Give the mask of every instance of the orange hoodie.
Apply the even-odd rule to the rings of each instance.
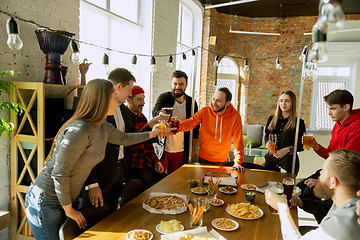
[[[196,113],[190,118],[181,122],[179,129],[181,131],[191,131],[196,125],[201,124],[199,139],[199,157],[200,157],[212,162],[226,162],[231,148],[232,138],[234,145],[234,151],[235,161],[239,164],[243,163],[244,150],[241,115],[240,115],[230,103],[223,115],[219,115],[213,111],[212,105],[203,108]]]

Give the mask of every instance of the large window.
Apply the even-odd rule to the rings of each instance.
[[[87,1],[83,0],[80,3],[80,40],[103,47],[125,52],[136,53],[140,52],[141,27],[138,23],[139,13],[139,0],[125,1],[127,0],[91,0]],[[92,64],[87,75],[87,81],[97,77],[106,78],[108,71],[117,67],[123,67],[128,69],[136,75],[138,70],[131,65],[131,61],[132,55],[124,54],[117,52],[109,51],[86,44],[80,44],[80,55],[81,59],[87,58]],[[105,52],[109,57],[109,68],[107,69],[101,64]]]
[[[227,87],[233,95],[231,101],[236,110],[238,110],[238,92],[239,84],[238,86],[239,80],[239,68],[237,64],[233,59],[228,57],[223,57],[225,58],[222,58],[219,64],[217,72],[217,82],[216,89],[223,87]]]
[[[310,125],[311,129],[320,129],[329,130],[333,128],[335,122],[333,122],[328,114],[328,110],[324,101],[324,97],[333,91],[337,89],[346,89],[350,91],[351,75],[351,67],[349,66],[334,67],[330,66],[322,66],[318,68],[318,78],[314,81],[314,85],[312,101],[312,106],[311,123]]]

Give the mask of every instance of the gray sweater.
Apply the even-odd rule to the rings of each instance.
[[[139,133],[125,133],[118,130],[105,121],[97,124],[90,123],[80,120],[71,123],[65,128],[61,132],[58,137],[55,146],[51,159],[46,164],[38,176],[32,184],[38,187],[46,194],[50,196],[57,196],[61,205],[64,206],[72,203],[71,198],[77,197],[86,179],[94,166],[103,160],[105,153],[105,149],[108,142],[113,144],[126,146],[136,144],[145,141],[149,139],[149,132]]]

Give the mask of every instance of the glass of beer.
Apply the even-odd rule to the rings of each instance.
[[[158,129],[159,128],[161,130],[162,130],[159,134],[159,141],[160,141],[165,138],[165,132],[166,124],[164,120],[160,120],[159,123]]]
[[[273,155],[275,154],[276,144],[277,138],[276,134],[269,134],[269,142],[271,145],[271,149],[269,151],[270,154]]]
[[[288,206],[290,206],[290,200],[292,197],[294,187],[295,183],[294,179],[292,178],[284,178],[283,181],[284,194],[286,195],[288,203]]]
[[[284,193],[284,188],[282,184],[283,183],[277,182],[273,183],[272,183],[266,188],[269,190],[275,193],[280,195]],[[272,214],[278,214],[278,211],[277,210],[273,208],[269,205],[269,212]]]
[[[311,145],[313,137],[313,133],[309,133],[305,132],[303,135],[303,148],[306,149],[311,149]]]
[[[180,122],[178,117],[177,116],[174,116],[170,117],[170,124],[171,128],[175,128],[176,127],[178,129],[179,128],[179,124]],[[174,130],[170,131],[173,133],[178,133],[178,130]]]
[[[170,107],[165,107],[161,109],[164,110],[165,114],[169,114],[169,120],[171,118],[173,113],[174,109],[173,107],[169,108]]]

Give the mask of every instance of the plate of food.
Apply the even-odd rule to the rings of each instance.
[[[219,230],[226,231],[232,231],[236,230],[239,226],[239,223],[231,219],[225,218],[219,218],[215,219],[211,222],[213,227]]]
[[[207,194],[208,190],[208,188],[202,187],[193,187],[195,188],[191,188],[191,192],[195,194]]]
[[[237,189],[230,186],[224,186],[226,187],[221,187],[219,188],[220,192],[224,193],[225,194],[233,194],[237,192]]]
[[[234,204],[229,204],[227,208],[226,207],[226,212],[232,216],[240,219],[247,220],[255,220],[261,218],[264,214],[262,210],[257,206],[256,205],[252,205],[249,203],[238,203]]]
[[[159,233],[164,234],[174,233],[177,232],[182,231],[184,230],[184,226],[181,223],[181,222],[175,219],[168,221],[162,221],[158,224],[156,225],[156,229]]]
[[[182,198],[178,196],[172,195],[165,195],[163,196],[156,196],[149,199],[146,204],[152,208],[157,209],[166,210],[170,210],[182,207],[184,207],[187,205],[185,200]]]
[[[256,190],[256,186],[253,184],[242,184],[240,187],[245,190],[251,191],[252,190]]]
[[[129,240],[149,240],[153,239],[153,235],[151,231],[146,230],[142,229],[137,229],[129,231],[126,235],[126,239]]]
[[[211,200],[210,203],[211,205],[216,206],[220,206],[224,204],[224,201],[220,199],[216,198],[215,198]]]

